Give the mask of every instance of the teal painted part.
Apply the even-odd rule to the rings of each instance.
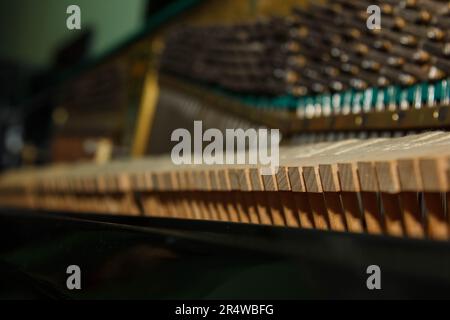
[[[399,105],[406,102],[410,105],[414,105],[417,101],[419,93],[421,104],[427,103],[428,99],[430,86],[434,87],[435,101],[443,100],[446,94],[450,99],[450,78],[432,83],[425,82],[407,87],[391,86],[385,88],[375,87],[367,89],[363,91],[351,90],[339,93],[329,94],[310,95],[301,97],[296,97],[292,95],[284,95],[273,97],[244,94],[240,94],[215,86],[204,84],[205,89],[214,91],[218,94],[229,98],[236,99],[241,103],[248,106],[259,108],[268,108],[276,110],[295,110],[317,105],[331,105],[331,110],[334,112],[341,110],[345,107],[352,109],[357,106],[364,107],[367,102],[367,95],[371,94],[370,109],[374,109],[379,102],[380,96],[382,95],[384,105],[387,106],[393,103]],[[338,96],[339,102],[335,103]]]
[[[422,102],[424,102],[428,101],[429,97],[429,91],[428,89],[430,86],[435,87],[435,85],[434,83],[426,84],[428,83],[423,83],[421,84],[422,94]]]
[[[415,97],[417,89],[417,85],[413,85],[406,89],[406,97],[408,101],[408,102],[413,103],[411,102],[415,101]],[[402,96],[402,101],[405,98],[403,94]]]
[[[436,84],[435,93],[435,95],[437,99],[442,99],[443,95],[443,81],[441,81]]]
[[[408,88],[403,88],[399,87],[397,91],[396,101],[396,105],[400,105],[401,104],[405,101],[407,101],[408,93]]]
[[[379,89],[377,88],[372,88],[372,99],[370,105],[371,105],[373,109],[375,105],[376,107],[377,101],[377,100]]]
[[[321,105],[323,104],[322,97],[321,95],[317,95],[314,100],[315,100],[314,103],[314,105]]]

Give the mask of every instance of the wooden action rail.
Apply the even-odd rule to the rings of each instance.
[[[314,134],[340,132],[372,132],[389,131],[398,132],[414,130],[424,131],[446,129],[450,128],[450,105],[448,101],[431,105],[424,104],[422,108],[410,108],[406,110],[394,109],[375,110],[345,114],[338,114],[324,115],[311,118],[300,117],[292,111],[273,108],[259,108],[245,104],[237,99],[207,89],[199,85],[187,82],[172,76],[161,75],[159,79],[162,89],[172,96],[174,91],[183,97],[183,100],[191,101],[193,104],[229,115],[233,115],[255,124],[260,124],[270,128],[278,128],[284,135],[302,135],[310,133]],[[222,120],[224,115],[220,114]]]
[[[261,175],[261,167],[256,165],[174,165],[168,156],[156,157],[138,160],[116,161],[105,165],[85,164],[52,166],[41,169],[22,169],[5,173],[0,178],[0,205],[6,207],[22,207],[35,209],[93,213],[139,215],[175,218],[209,220],[282,226],[289,227],[389,235],[394,236],[445,240],[449,238],[450,196],[450,133],[437,131],[397,138],[378,138],[363,140],[356,139],[299,146],[281,146],[280,151],[280,168],[271,175]]]

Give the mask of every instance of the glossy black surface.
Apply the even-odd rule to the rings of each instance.
[[[446,243],[400,239],[385,237],[248,225],[168,219],[35,212],[1,209],[0,214],[0,298],[126,299],[130,298],[151,299],[171,299],[224,298],[229,299],[290,298],[450,298],[450,244]],[[380,265],[382,273],[382,290],[371,291],[366,288],[366,267],[372,264]],[[66,289],[66,267],[73,264],[79,265],[82,272],[82,289],[78,291]]]

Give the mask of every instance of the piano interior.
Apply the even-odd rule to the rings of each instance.
[[[135,1],[113,4],[124,14],[139,3],[140,26],[100,53],[93,53],[97,30],[84,25],[84,11],[95,10],[88,4],[80,4],[82,29],[66,31],[65,42],[52,47],[53,61],[38,70],[27,66],[22,59],[0,61],[1,74],[0,172],[0,263],[6,277],[0,281],[0,298],[129,299],[405,299],[450,297],[450,45],[450,2],[446,0],[226,0]],[[67,266],[76,264],[82,271],[83,291],[66,288]],[[69,16],[62,10],[58,19]]]

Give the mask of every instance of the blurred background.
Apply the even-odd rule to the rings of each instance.
[[[128,109],[123,100],[125,81],[130,80],[122,69],[130,67],[123,56],[120,62],[111,62],[110,54],[134,44],[133,37],[146,34],[145,28],[154,15],[175,1],[147,0],[100,0],[92,1],[86,0],[72,1],[40,0],[0,1],[0,165],[2,169],[25,164],[38,164],[53,161],[66,161],[92,158],[99,145],[112,152],[111,143],[115,143],[117,152],[128,153],[131,141],[122,135],[125,124],[121,122],[123,108]],[[66,26],[67,6],[77,4],[81,10],[81,30],[69,30]],[[145,63],[134,73],[145,72]],[[99,71],[93,67],[108,61]],[[116,88],[118,95],[110,94],[112,88]],[[98,125],[99,114],[105,121]],[[140,58],[144,59],[148,50],[144,50]],[[87,114],[83,110],[93,111]]]
[[[156,4],[163,1],[132,0],[127,1],[119,0],[97,0],[93,1],[85,0],[73,1],[67,0],[46,0],[37,2],[32,0],[21,0],[17,1],[2,1],[0,5],[1,15],[0,24],[1,28],[0,37],[2,43],[0,53],[3,60],[9,60],[31,68],[45,69],[50,67],[54,62],[55,50],[74,39],[88,29],[95,33],[89,46],[85,52],[88,57],[98,56],[118,43],[124,40],[143,26],[146,16],[146,9],[150,2]],[[66,25],[66,20],[68,16],[65,9],[72,4],[80,6],[82,13],[82,30],[67,30]]]
[[[210,118],[208,114],[198,114],[187,116],[184,104],[179,111],[169,107],[174,104],[159,96],[158,59],[163,48],[164,35],[173,27],[185,24],[205,24],[247,21],[256,18],[287,13],[293,5],[304,2],[293,0],[280,2],[271,0],[230,0],[226,1],[174,0],[170,1],[156,0],[94,0],[61,1],[53,0],[21,0],[0,2],[0,169],[26,165],[93,160],[100,162],[119,157],[138,157],[147,154],[159,154],[170,150],[170,133],[175,128],[192,126],[192,119]],[[74,4],[79,6],[81,11],[81,30],[70,30],[66,27],[67,7]],[[209,124],[216,128],[224,114],[219,113],[212,115],[216,120]]]

